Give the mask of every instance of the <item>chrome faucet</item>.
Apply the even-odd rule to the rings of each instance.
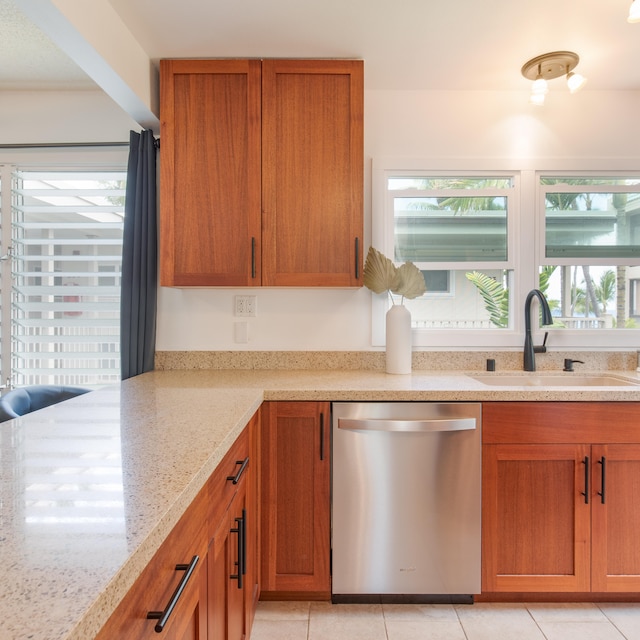
[[[553,325],[553,320],[548,303],[543,293],[538,289],[533,289],[528,294],[525,303],[525,332],[524,355],[524,371],[536,371],[535,360],[535,353],[542,353],[546,352],[546,342],[548,334],[545,333],[543,344],[539,346],[534,346],[533,343],[531,329],[531,302],[534,297],[538,298],[542,313],[542,325]]]

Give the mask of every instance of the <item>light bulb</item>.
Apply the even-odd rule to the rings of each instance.
[[[575,93],[581,89],[585,85],[586,79],[580,74],[572,72],[567,74],[567,85],[571,94]]]
[[[635,23],[640,22],[640,0],[634,0],[631,5],[629,10],[629,14],[627,20],[630,23]]]
[[[548,91],[548,86],[546,80],[539,74],[532,86],[532,94],[536,95],[540,95],[544,96]]]

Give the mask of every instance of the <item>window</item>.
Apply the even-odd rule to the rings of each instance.
[[[405,305],[411,310],[415,344],[427,344],[434,332],[463,329],[477,332],[510,330],[509,291],[512,285],[514,258],[513,244],[517,205],[518,181],[516,175],[504,172],[486,173],[463,172],[452,174],[406,170],[402,171],[384,171],[384,210],[379,241],[373,243],[397,263],[412,260],[424,275],[427,292],[416,300],[405,300]],[[486,302],[487,290],[499,298],[497,308],[492,308]],[[384,328],[374,322],[374,342],[380,343]],[[380,316],[385,309],[377,308],[375,313]]]
[[[3,379],[17,387],[35,384],[63,384],[89,386],[120,380],[119,334],[121,257],[127,158],[120,155],[120,166],[91,168],[87,163],[74,166],[22,166],[18,163],[3,165],[1,189],[3,229],[10,229],[10,237],[4,232],[3,253],[6,257],[0,292],[1,308],[10,310],[10,314],[3,314],[2,345],[11,345],[10,353],[3,352]]]
[[[540,259],[541,286],[543,285],[558,327],[570,329],[640,329],[634,308],[630,307],[630,301],[636,300],[635,281],[640,275],[640,178],[629,176],[556,176],[542,174],[539,179],[540,201],[544,203],[544,238],[539,245],[545,249]]]
[[[559,347],[637,347],[638,334],[618,329],[639,329],[640,321],[640,172],[537,172],[531,166],[506,171],[504,162],[496,161],[496,169],[471,171],[468,162],[449,162],[454,171],[435,171],[432,162],[385,160],[374,161],[373,245],[398,263],[411,259],[424,274],[428,292],[416,300],[404,301],[413,314],[414,345],[440,347],[521,347],[524,333],[524,299],[532,287],[544,290],[556,321],[550,329],[549,345]],[[385,298],[372,295],[373,345],[384,345],[384,314],[389,304]]]

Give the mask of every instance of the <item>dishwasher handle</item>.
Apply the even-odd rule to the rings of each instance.
[[[338,418],[338,428],[353,431],[374,431],[397,432],[440,432],[476,430],[476,418],[457,418],[415,419],[403,420],[384,418],[380,419],[370,418],[366,419],[346,418]]]

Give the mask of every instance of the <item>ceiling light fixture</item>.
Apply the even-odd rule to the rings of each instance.
[[[578,55],[568,51],[556,51],[537,56],[524,64],[521,70],[522,75],[533,82],[530,103],[537,105],[544,105],[544,97],[548,90],[548,81],[565,75],[570,93],[574,93],[584,86],[586,79],[581,75],[573,71],[579,61]],[[635,3],[640,4],[640,0],[635,0]]]
[[[629,14],[627,20],[630,23],[635,23],[640,22],[640,0],[634,0],[631,5],[629,10]]]

